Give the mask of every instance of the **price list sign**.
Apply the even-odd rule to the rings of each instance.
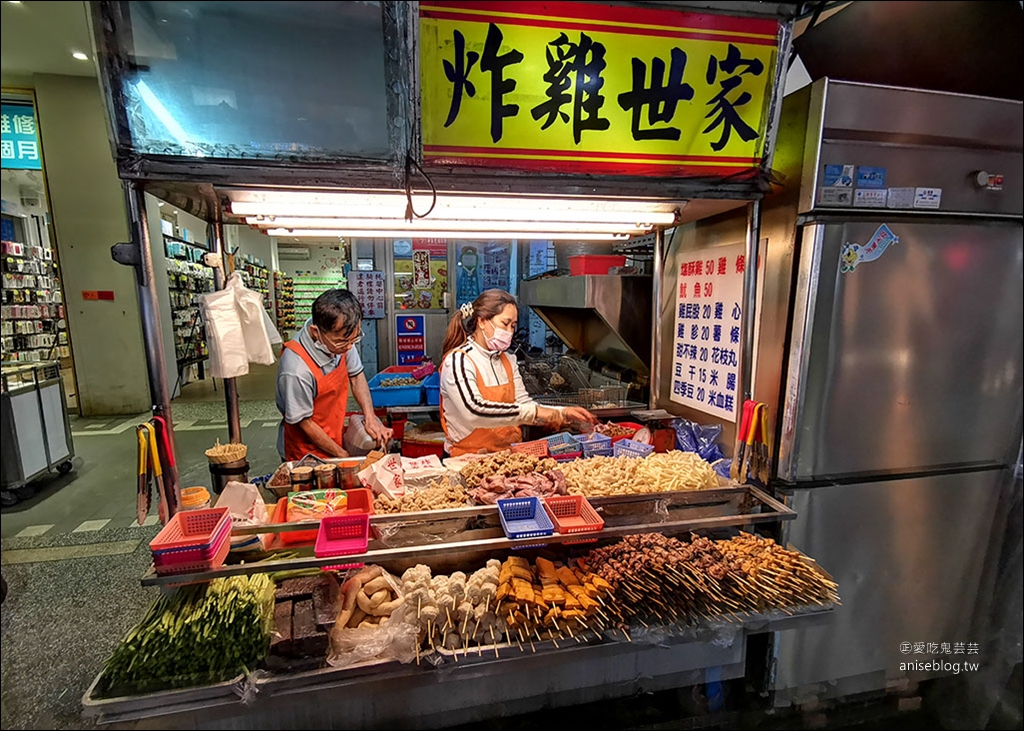
[[[381,319],[386,317],[385,273],[381,271],[362,271],[354,270],[349,273],[350,287],[361,305],[364,319]]]
[[[677,275],[675,336],[673,354],[671,401],[732,421],[743,396],[739,393],[739,363],[742,339],[741,328],[743,279],[745,267],[745,248],[742,244],[688,252],[682,256]]]

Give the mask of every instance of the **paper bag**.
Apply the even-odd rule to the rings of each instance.
[[[362,485],[370,489],[376,494],[383,494],[392,499],[397,499],[405,494],[404,472],[400,455],[390,454],[366,467],[357,474]]]
[[[402,457],[402,463],[404,471],[405,487],[407,492],[416,492],[429,487],[434,482],[446,476],[448,472],[436,455],[426,455],[428,456],[414,458]]]

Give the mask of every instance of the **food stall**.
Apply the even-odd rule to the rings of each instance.
[[[414,714],[424,726],[485,719],[499,702],[507,712],[744,677],[748,638],[829,619],[841,588],[810,557],[767,536],[797,514],[746,476],[688,446],[701,426],[656,409],[670,382],[661,377],[663,300],[676,292],[677,273],[665,271],[666,231],[728,209],[750,209],[743,247],[757,263],[758,201],[767,188],[793,7],[721,4],[713,13],[578,3],[311,4],[309,17],[273,4],[219,6],[197,17],[149,2],[93,2],[97,43],[120,173],[126,182],[134,238],[113,253],[137,271],[154,411],[163,418],[172,455],[173,425],[152,283],[152,255],[141,197],[147,191],[211,222],[216,287],[224,288],[223,225],[243,222],[265,230],[312,231],[351,238],[540,239],[576,242],[651,239],[651,277],[598,274],[534,282],[523,297],[570,346],[609,365],[585,372],[567,397],[606,411],[596,434],[537,434],[506,452],[422,463],[379,452],[354,461],[285,463],[265,486],[229,483],[214,508],[177,511],[150,545],[155,561],[141,585],[168,589],[116,649],[82,700],[87,710],[108,722],[172,715],[205,726],[385,725]],[[731,439],[751,391],[756,264],[739,273],[730,403],[712,423]],[[278,34],[267,52],[282,68],[253,79],[249,45],[270,21]],[[287,98],[267,107],[259,121],[226,110],[247,108],[268,89]],[[231,444],[244,443],[235,389],[225,388]],[[325,94],[324,79],[294,80],[326,66],[353,70],[334,79],[336,96]],[[576,103],[562,96],[552,74],[576,84]],[[679,102],[698,99],[697,112]]]

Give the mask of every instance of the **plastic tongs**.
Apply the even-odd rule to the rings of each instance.
[[[178,497],[179,479],[173,452],[170,445],[169,431],[164,416],[153,416],[151,421],[157,432],[160,461],[165,467],[164,471],[165,477],[164,482],[166,494],[160,497],[168,502],[169,513],[175,513],[179,510]]]
[[[746,460],[748,452],[747,446],[750,435],[751,424],[757,403],[752,400],[746,400],[743,405],[741,424],[737,436],[736,450],[730,471],[730,476],[734,481],[739,482],[746,479]]]

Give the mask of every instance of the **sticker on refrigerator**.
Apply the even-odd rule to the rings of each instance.
[[[821,187],[819,190],[818,202],[822,205],[839,206],[850,206],[853,200],[852,189],[848,188],[834,187]]]
[[[939,209],[941,202],[942,188],[915,188],[915,194],[913,207],[919,209]]]
[[[858,166],[856,184],[858,188],[872,189],[876,190],[881,189],[885,189],[886,172],[886,168],[882,167],[864,166]]]
[[[866,244],[862,246],[854,242],[845,242],[840,255],[840,273],[852,273],[859,264],[878,259],[889,247],[898,243],[899,239],[886,224],[881,224]]]
[[[887,195],[885,190],[862,189],[858,188],[855,192],[854,203],[854,207],[884,208],[886,204]]]
[[[916,189],[913,187],[893,187],[888,189],[886,206],[891,209],[910,209],[914,207],[914,202]]]
[[[824,165],[823,185],[826,187],[839,187],[848,188],[853,186],[854,172],[854,165]]]

